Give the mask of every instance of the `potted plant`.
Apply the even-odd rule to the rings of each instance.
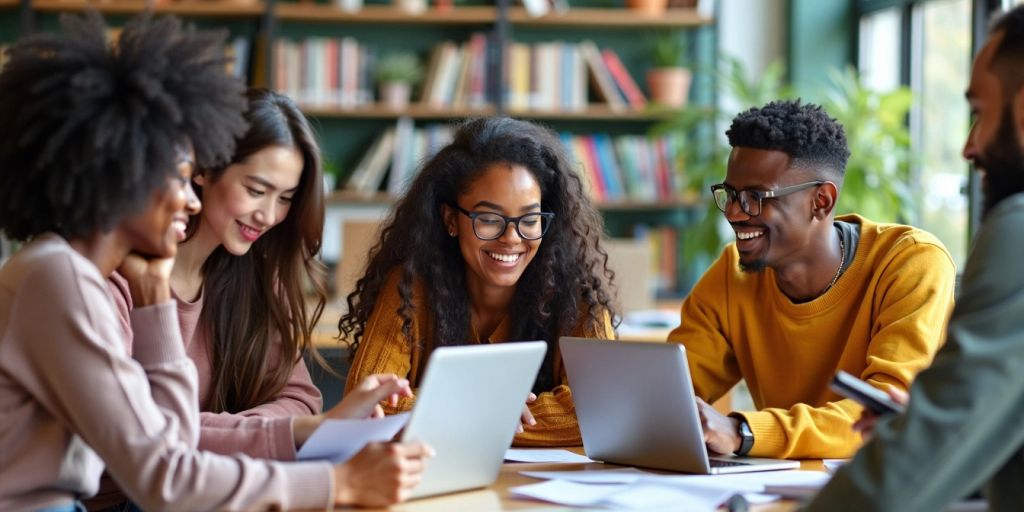
[[[653,42],[653,68],[648,71],[647,76],[648,86],[650,90],[652,102],[671,108],[680,108],[686,105],[692,77],[690,70],[684,67],[687,50],[684,34],[668,31],[657,36]]]
[[[630,9],[643,15],[652,16],[658,16],[663,14],[666,10],[668,4],[668,0],[627,0],[627,4]]]
[[[381,103],[394,110],[401,110],[408,106],[412,88],[422,79],[423,71],[419,60],[415,54],[401,52],[387,55],[378,62],[375,73],[375,77],[380,87],[380,93]]]

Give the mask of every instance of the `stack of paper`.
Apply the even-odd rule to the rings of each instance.
[[[410,413],[402,413],[378,419],[356,420],[347,420],[325,419],[301,447],[297,453],[297,460],[314,460],[325,459],[335,463],[341,463],[349,459],[369,443],[390,441],[405,426]]]

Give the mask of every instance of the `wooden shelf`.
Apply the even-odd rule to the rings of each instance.
[[[171,14],[194,17],[253,17],[262,15],[265,10],[263,2],[239,0],[204,1],[196,0],[188,0],[171,2],[164,0],[153,5],[153,12],[163,14]],[[100,1],[78,0],[33,0],[32,9],[44,12],[77,12],[93,9],[105,14],[135,14],[147,10],[149,4],[144,0],[116,0]]]
[[[0,0],[0,9],[9,9],[18,7],[20,4],[20,0]]]
[[[514,110],[507,112],[510,116],[519,118],[530,119],[555,120],[602,120],[625,121],[658,121],[668,119],[678,114],[676,110],[653,109],[643,110],[614,110],[606,105],[590,105],[585,111],[555,111],[533,110]]]
[[[681,198],[674,201],[657,201],[651,202],[630,200],[610,202],[600,202],[596,205],[599,210],[606,211],[659,211],[683,209],[689,209],[699,206],[699,201]],[[384,192],[378,192],[368,195],[346,190],[332,191],[327,199],[327,204],[340,205],[390,206],[395,203],[396,198]]]
[[[572,8],[563,13],[550,13],[541,17],[531,17],[523,7],[516,7],[509,10],[509,20],[513,25],[530,26],[598,27],[616,28],[641,27],[691,27],[712,24],[714,19],[699,16],[694,8],[669,9],[661,15],[653,16],[622,8]]]
[[[497,11],[495,7],[479,6],[456,7],[444,10],[432,8],[421,14],[411,14],[393,6],[369,5],[356,12],[348,12],[332,5],[287,3],[278,3],[276,7],[276,19],[284,21],[319,22],[342,22],[356,24],[429,24],[436,25],[483,24],[494,23],[497,18]]]
[[[303,112],[312,117],[367,119],[396,119],[403,116],[418,119],[457,119],[496,115],[496,109],[492,107],[470,109],[436,108],[415,104],[405,109],[398,111],[379,105],[359,107],[348,109],[325,107],[303,107]],[[615,111],[605,105],[594,105],[584,111],[574,112],[550,111],[509,111],[508,115],[515,118],[550,120],[606,120],[651,122],[665,120],[677,115],[678,111],[672,110],[635,110]]]
[[[350,109],[310,107],[301,108],[305,114],[312,117],[331,118],[396,119],[400,117],[409,117],[415,119],[455,119],[490,116],[495,114],[495,109],[490,107],[470,109],[436,108],[414,104],[403,110],[393,110],[385,106],[377,105],[361,107]]]

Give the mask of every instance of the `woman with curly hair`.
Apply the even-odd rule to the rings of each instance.
[[[107,43],[103,20],[94,13],[83,18],[63,17],[64,35],[34,35],[15,44],[0,78],[0,213],[0,233],[28,243],[0,269],[0,461],[0,510],[77,511],[76,499],[94,494],[105,466],[133,500],[147,510],[326,508],[336,504],[384,505],[402,499],[417,481],[429,448],[414,444],[369,446],[347,463],[278,463],[197,451],[196,369],[185,353],[168,282],[177,242],[184,238],[188,215],[201,207],[189,184],[194,167],[213,168],[226,162],[245,127],[243,87],[223,71],[222,35],[181,29],[177,19],[143,16],[129,21],[115,44]],[[117,269],[126,276],[134,303],[129,332],[120,323],[106,279]],[[125,348],[132,336],[132,356]]]
[[[546,339],[549,349],[523,415],[523,423],[514,443],[523,446],[579,445],[581,441],[570,390],[557,348],[559,336],[613,338],[612,272],[607,268],[607,255],[600,245],[602,221],[564,155],[559,139],[550,131],[527,122],[502,117],[468,121],[458,129],[451,143],[426,162],[405,196],[395,206],[369,256],[366,272],[348,298],[348,312],[339,322],[340,334],[350,340],[351,367],[348,386],[373,373],[395,373],[417,386],[430,352],[440,346]],[[411,408],[414,398],[404,398],[390,412]]]

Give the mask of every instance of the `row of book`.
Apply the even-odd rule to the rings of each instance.
[[[677,199],[681,193],[683,169],[678,157],[681,138],[669,136],[654,138],[636,135],[610,136],[606,134],[580,135],[562,133],[560,136],[571,162],[577,163],[576,169],[589,188],[593,198],[599,201],[626,201],[651,202]],[[410,118],[401,118],[395,125],[384,130],[370,146],[347,180],[345,189],[365,195],[371,195],[383,191],[394,196],[401,196],[421,163],[432,156],[452,139],[451,125],[428,125],[418,129]]]
[[[410,118],[400,118],[395,124],[382,132],[369,148],[346,182],[345,189],[366,195],[370,195],[383,191],[395,197],[401,196],[422,163],[452,141],[454,131],[450,125],[437,124],[416,128]]]
[[[647,99],[614,50],[609,48],[601,50],[590,39],[576,43],[558,41],[533,44],[513,43],[506,47],[505,63],[507,68],[505,89],[507,105],[513,110],[567,111],[583,111],[592,103],[606,103],[613,111],[638,110],[646,107]],[[592,98],[587,91],[595,92]]]
[[[600,49],[591,40],[569,43],[559,41],[530,44],[515,42],[504,47],[505,81],[502,85],[506,103],[512,111],[583,111],[592,103],[606,103],[612,110],[643,109],[647,104],[645,96],[613,49]],[[351,37],[337,38],[312,37],[297,41],[279,39],[274,42],[274,88],[296,99],[301,106],[350,109],[374,103],[373,76],[377,59],[375,50]],[[479,108],[496,103],[493,92],[497,69],[495,43],[482,33],[474,33],[463,43],[445,41],[435,45],[428,60],[423,83],[418,98],[420,103],[436,108]]]
[[[310,107],[352,108],[372,103],[374,98],[372,73],[376,56],[375,50],[351,37],[338,38],[313,37],[297,41],[278,39],[274,42],[273,57],[275,65],[273,83],[276,90],[291,97],[300,105]]]
[[[680,292],[679,273],[679,253],[680,249],[679,230],[678,226],[651,226],[641,224],[633,226],[633,235],[635,239],[649,245],[651,258],[649,265],[651,270],[649,287],[654,290],[656,296],[674,296]]]
[[[679,198],[683,187],[683,161],[677,156],[681,154],[682,138],[678,136],[665,136],[654,138],[641,135],[625,135],[613,137],[606,134],[578,135],[562,133],[561,138],[571,161],[577,162],[582,176],[589,185],[593,199],[605,202],[629,201],[646,202],[675,200]]]

